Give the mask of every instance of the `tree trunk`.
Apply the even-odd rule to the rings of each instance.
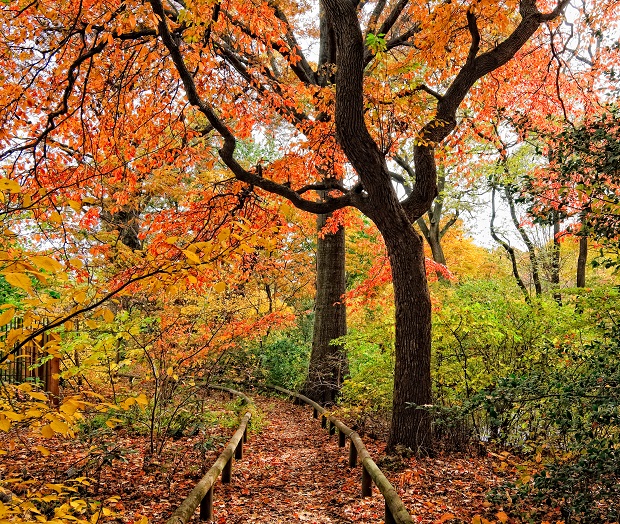
[[[584,288],[586,284],[586,268],[587,264],[588,244],[588,240],[587,236],[581,236],[579,242],[579,252],[577,264],[576,287],[580,288]]]
[[[425,261],[422,237],[416,232],[411,224],[403,224],[403,228],[395,228],[392,221],[392,227],[382,230],[390,260],[395,298],[395,360],[393,406],[393,412],[387,451],[394,451],[397,445],[405,446],[422,455],[432,453],[431,420],[429,412],[418,407],[430,405],[432,401],[431,392],[430,358],[431,348],[431,301],[426,278]]]
[[[553,228],[553,241],[551,270],[551,280],[555,290],[553,296],[558,305],[562,305],[562,297],[559,290],[560,282],[560,243],[559,239],[560,227],[560,220],[556,213],[554,217]]]
[[[343,346],[330,344],[333,339],[346,335],[346,308],[343,297],[346,290],[345,269],[345,231],[342,225],[335,234],[319,235],[317,246],[315,316],[312,349],[307,380],[304,389],[305,394],[320,403],[333,403],[341,387],[343,378],[347,371],[347,361]],[[325,226],[327,215],[319,215],[317,220],[318,232]]]

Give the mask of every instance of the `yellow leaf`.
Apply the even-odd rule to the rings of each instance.
[[[50,455],[50,451],[46,448],[43,446],[39,445],[34,449],[36,449],[44,456],[48,456]]]
[[[78,408],[78,404],[73,402],[66,402],[60,406],[60,411],[61,411],[66,414],[66,415],[71,416],[76,412]]]
[[[172,367],[169,367],[166,371],[167,375],[171,377],[174,373],[174,371]]]
[[[221,281],[217,283],[213,286],[213,288],[214,290],[219,293],[223,292],[226,290],[226,286],[225,282]]]
[[[80,269],[84,267],[84,264],[82,260],[78,258],[73,258],[69,261],[71,265],[72,266],[77,269]]]
[[[140,520],[139,521],[135,521],[136,523],[137,524],[148,524],[148,518],[145,516],[141,516]]]
[[[439,522],[441,522],[442,523],[456,518],[454,514],[448,512],[444,514],[439,518]]]
[[[177,241],[179,237],[177,236],[173,236],[166,238],[165,242],[169,244],[175,244]]]
[[[86,293],[83,291],[79,291],[73,294],[73,299],[78,303],[83,303],[86,299]]]
[[[103,317],[106,322],[110,323],[114,321],[115,316],[113,312],[108,308],[103,308]]]
[[[13,318],[15,314],[15,309],[11,308],[12,309],[8,309],[1,314],[0,315],[0,327],[1,327],[9,323]]]
[[[31,392],[29,393],[32,398],[43,401],[47,401],[47,396],[44,394],[46,393],[38,392]]]
[[[28,392],[32,391],[32,385],[29,383],[23,383],[16,387],[21,391]]]
[[[65,268],[56,260],[48,256],[31,256],[30,259],[32,263],[40,269],[43,269],[51,273],[56,273],[61,271]]]
[[[14,421],[20,422],[20,421],[24,420],[25,416],[23,414],[17,413],[10,411],[6,411],[2,413],[5,417]]]
[[[482,519],[480,515],[475,515],[472,519],[472,524],[482,524]]]
[[[53,223],[61,224],[62,222],[62,218],[60,214],[56,211],[55,211],[51,213],[49,217],[50,221],[55,222]]]
[[[0,191],[7,191],[10,193],[20,193],[21,189],[20,185],[16,181],[4,178],[0,178]]]
[[[69,427],[67,423],[58,419],[56,419],[51,422],[50,426],[52,430],[63,435],[67,434],[69,430]]]
[[[5,418],[1,418],[0,421],[0,430],[7,432],[9,431],[11,425],[11,421],[9,419]]]
[[[142,393],[136,397],[136,403],[143,407],[146,407],[148,404],[148,400],[145,394],[143,393]]]
[[[501,523],[503,524],[507,522],[509,518],[507,514],[505,512],[499,511],[501,512],[496,513],[496,516]]]
[[[189,250],[183,250],[183,252],[190,261],[196,263],[200,263],[200,257],[195,253]]]
[[[53,429],[52,428],[50,424],[43,426],[41,429],[41,433],[43,437],[48,438],[52,438],[55,434]]]
[[[15,273],[12,272],[8,273],[4,273],[4,276],[7,282],[12,285],[28,291],[31,289],[32,285],[30,278],[26,274],[22,273]]]
[[[73,210],[79,213],[81,210],[82,206],[81,202],[72,200],[68,200],[67,203]]]

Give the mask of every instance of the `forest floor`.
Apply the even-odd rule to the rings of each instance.
[[[217,483],[214,496],[214,518],[216,523],[379,523],[384,519],[383,498],[375,486],[372,497],[361,498],[361,468],[348,468],[348,447],[339,449],[337,436],[329,437],[318,421],[312,418],[312,410],[281,399],[254,395],[261,414],[259,431],[250,434],[241,460],[235,462],[231,484]],[[86,500],[100,499],[108,508],[99,521],[124,523],[163,522],[209,468],[235,428],[214,428],[212,433],[168,441],[162,454],[148,461],[149,438],[130,434],[124,429],[99,439],[95,434],[89,439],[43,439],[0,432],[0,449],[14,449],[0,458],[0,484],[21,498],[34,493],[59,492],[61,484],[79,485],[79,495]],[[381,466],[416,522],[429,523],[452,522],[483,522],[478,516],[492,522],[505,522],[507,518],[500,508],[491,506],[485,499],[485,491],[503,481],[508,473],[498,457],[482,457],[451,454],[426,459],[406,458],[396,470]],[[385,443],[364,437],[364,441],[375,462],[384,455]],[[44,457],[34,448],[43,443],[51,455]],[[220,406],[228,401],[218,394],[211,399]]]

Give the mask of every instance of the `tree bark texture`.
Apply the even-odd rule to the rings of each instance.
[[[422,237],[410,226],[399,231],[392,229],[382,231],[386,244],[391,265],[395,299],[396,332],[395,341],[395,361],[392,421],[388,443],[388,450],[394,450],[397,445],[408,447],[422,455],[432,453],[431,430],[431,416],[424,407],[432,404],[431,391],[430,356],[431,338],[431,302],[426,277],[424,250]]]
[[[320,403],[327,404],[333,403],[341,387],[343,378],[347,371],[347,362],[344,348],[340,345],[332,345],[331,341],[346,334],[346,307],[343,297],[346,290],[345,265],[345,231],[342,225],[335,234],[329,233],[319,237],[317,242],[315,314],[312,349],[307,380],[304,389],[307,395]],[[328,215],[319,215],[317,223],[319,234],[325,225]]]

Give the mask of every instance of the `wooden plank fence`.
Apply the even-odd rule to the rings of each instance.
[[[59,387],[60,359],[56,357],[45,359],[48,355],[45,347],[52,339],[50,333],[45,332],[40,335],[20,348],[17,354],[9,356],[0,366],[0,381],[12,383],[34,382],[50,394],[52,403],[57,404],[59,399]],[[10,331],[24,329],[23,318],[14,318],[10,323],[0,328],[0,341],[5,341]],[[38,321],[38,327],[45,325],[44,321]]]

